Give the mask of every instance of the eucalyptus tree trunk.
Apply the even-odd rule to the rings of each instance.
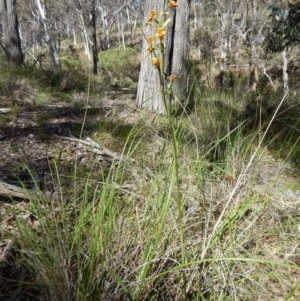
[[[87,55],[89,61],[91,59],[90,55],[89,40],[87,28],[86,28],[82,12],[79,12],[80,22],[81,23],[80,27],[82,31],[83,40],[85,52],[86,56]]]
[[[20,33],[19,35],[18,21],[16,11],[16,0],[0,0],[0,11],[2,22],[3,36],[3,40],[4,44],[0,43],[5,52],[7,61],[12,62],[19,64],[23,63],[24,57],[23,59],[23,54],[21,46]]]
[[[256,0],[252,0],[250,1],[251,5],[251,10],[250,15],[251,19],[251,26],[252,26],[248,31],[247,40],[249,47],[249,67],[248,84],[248,88],[252,89],[253,91],[253,85],[252,81],[253,77],[252,74],[253,74],[252,70],[255,70],[256,66],[254,63],[256,62],[256,45],[255,41],[256,35],[254,35],[255,27],[256,29],[257,17],[257,7]]]
[[[98,7],[99,11],[100,9],[101,15],[102,23],[104,35],[104,45],[105,49],[111,48],[110,47],[110,29],[113,23],[112,21],[108,22],[108,10],[104,5],[103,7],[100,1],[100,3]]]
[[[98,60],[99,62],[98,53],[97,37],[96,28],[96,0],[93,0],[91,4],[92,5],[91,10],[91,17],[92,35],[92,39],[93,45],[92,49],[93,55],[93,72],[94,74],[98,74],[99,73],[98,66]]]
[[[116,21],[116,19],[119,13],[124,10],[124,9],[127,5],[127,1],[123,1],[123,4],[119,3],[122,5],[116,5],[116,6],[112,13],[108,13],[110,12],[110,6],[106,5],[102,1],[98,1],[97,7],[101,13],[101,17],[104,35],[104,45],[105,49],[111,48],[110,47],[110,31],[112,27]],[[112,5],[113,1],[109,3]]]
[[[282,52],[283,65],[282,69],[283,73],[283,87],[286,93],[289,89],[288,80],[288,60],[287,49],[285,48]]]
[[[237,31],[236,50],[237,50],[235,53],[235,60],[238,61],[240,52],[240,46],[244,38],[246,26],[247,10],[247,6],[246,6],[243,1],[242,4],[243,5],[241,9],[241,16],[238,22],[237,27]]]
[[[225,12],[220,15],[221,33],[221,45],[220,56],[221,60],[220,65],[220,71],[223,72],[227,70],[227,63],[228,45],[227,29],[228,23],[228,16],[227,12]]]
[[[58,69],[60,65],[59,66],[59,61],[57,52],[55,48],[53,46],[50,31],[50,26],[49,21],[47,17],[46,7],[45,6],[45,1],[47,0],[36,0],[37,5],[44,25],[46,42],[48,49],[50,60],[51,64],[53,69]]]
[[[131,22],[130,26],[130,30],[131,44],[132,48],[134,46],[134,42],[136,30],[137,24],[138,14],[134,14],[136,15],[132,15],[134,16],[134,20]]]
[[[188,69],[189,47],[189,15],[191,0],[177,0],[178,8],[170,10],[170,14],[166,17],[172,19],[166,27],[167,33],[165,40],[165,72],[166,76],[173,74],[178,78],[174,81],[173,88],[173,93],[175,100],[180,101],[183,105],[188,99]],[[156,68],[154,68],[151,62],[151,58],[147,54],[148,42],[144,37],[142,49],[142,59],[138,85],[137,98],[137,105],[142,108],[162,114],[166,113],[160,89],[160,83],[159,74]],[[156,10],[159,17],[163,9],[170,2],[167,0],[146,0],[144,11],[144,25],[148,20],[148,15],[151,10]],[[154,35],[153,29],[150,25],[144,28],[145,37]]]
[[[76,36],[75,28],[72,29],[73,37],[73,44],[76,45],[77,45],[77,41]]]
[[[124,20],[122,13],[120,13],[120,15],[119,13],[117,17],[117,21],[116,23],[119,35],[119,46],[121,46],[121,39],[122,41],[122,46],[124,50],[126,47],[125,41],[124,24],[125,21]]]
[[[194,29],[196,29],[198,25],[197,16],[196,5],[196,1],[194,0],[193,6],[194,10]]]

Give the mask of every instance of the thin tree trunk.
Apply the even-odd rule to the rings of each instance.
[[[77,12],[79,13],[80,17],[81,24],[80,28],[82,29],[82,33],[84,45],[86,55],[87,55],[89,60],[91,59],[90,54],[89,43],[88,32],[87,32],[83,17],[82,11]]]
[[[98,69],[98,60],[99,62],[98,55],[98,47],[97,43],[96,26],[96,1],[94,0],[92,2],[91,16],[92,30],[92,35],[93,49],[92,47],[93,55],[93,72],[94,74],[98,74],[99,70]]]
[[[256,84],[253,85],[253,71],[258,68],[257,67],[256,60],[257,62],[256,53],[256,49],[254,33],[254,29],[256,26],[256,14],[257,10],[256,5],[256,0],[251,0],[251,11],[252,27],[249,31],[248,38],[247,36],[249,47],[250,52],[249,59],[249,71],[248,84],[248,88],[249,88],[253,90],[256,90],[252,88],[255,87],[256,89]]]
[[[227,58],[228,48],[227,29],[228,22],[227,19],[227,13],[225,12],[223,12],[220,17],[221,31],[221,36],[220,63],[220,69],[221,81],[221,85],[224,86],[226,85],[225,80],[225,73],[227,70]]]
[[[288,81],[288,69],[287,71],[288,65],[288,59],[287,52],[286,48],[282,51],[283,65],[283,69],[282,67],[283,75],[283,87],[286,93],[287,91],[288,93],[289,88]]]
[[[124,21],[122,16],[121,19],[121,30],[122,44],[124,50],[126,47],[125,39],[124,26]]]
[[[118,33],[118,43],[120,48],[121,44],[121,30],[120,19],[118,16],[116,24],[119,35]]]
[[[45,3],[43,2],[42,4],[40,0],[36,0],[37,5],[43,22],[45,31],[46,41],[48,48],[48,50],[52,67],[54,69],[58,69],[60,66],[57,52],[56,51],[54,46],[53,48],[52,41],[50,31],[49,20],[47,19],[46,12]]]
[[[73,33],[73,44],[76,45],[77,45],[76,33],[74,27],[72,31]]]
[[[131,45],[133,48],[134,44],[135,35],[137,23],[137,17],[135,17],[135,18],[132,25],[130,31],[131,29]]]
[[[111,48],[110,47],[110,42],[109,29],[110,31],[108,20],[107,21],[108,14],[106,8],[100,6],[98,7],[101,12],[102,25],[103,29],[104,37],[104,45],[105,49]]]
[[[197,18],[196,3],[196,1],[194,0],[194,29],[196,29],[198,25]]]

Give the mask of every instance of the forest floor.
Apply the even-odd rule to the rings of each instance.
[[[13,185],[20,185],[20,181],[29,184],[28,188],[32,189],[33,183],[32,175],[29,174],[29,170],[35,175],[36,179],[41,178],[43,174],[49,172],[49,165],[51,160],[55,159],[59,161],[61,167],[76,159],[75,157],[77,145],[87,137],[92,137],[97,134],[97,130],[96,125],[100,122],[110,123],[113,128],[115,119],[123,118],[124,122],[123,126],[129,125],[133,120],[134,116],[136,115],[133,102],[121,100],[122,101],[102,99],[103,100],[90,100],[89,105],[79,107],[78,105],[62,103],[35,105],[31,103],[16,103],[14,108],[10,112],[0,115],[0,138],[1,144],[0,155],[2,159],[0,163],[0,181],[4,181]],[[90,162],[95,160],[95,153],[89,151],[86,147],[77,159],[82,162]],[[131,118],[124,118],[127,114]],[[5,107],[5,102],[1,104]]]
[[[36,222],[35,218],[30,212],[29,196],[24,191],[34,195],[38,192],[50,199],[60,194],[54,178],[57,172],[63,177],[72,174],[76,165],[78,170],[85,172],[92,166],[99,169],[101,164],[101,169],[109,168],[113,160],[119,158],[123,145],[119,141],[118,133],[114,137],[108,134],[108,128],[113,129],[121,126],[120,135],[125,135],[132,128],[132,124],[139,116],[129,95],[125,95],[126,100],[109,99],[89,100],[88,105],[84,105],[85,99],[80,99],[80,104],[76,103],[54,102],[38,105],[30,101],[16,101],[12,107],[10,101],[1,100],[1,107],[10,108],[8,112],[0,114],[0,202],[6,206],[0,206],[0,228],[6,230],[6,236],[2,231],[0,235],[0,300],[28,300],[26,293],[22,298],[22,292],[15,293],[15,281],[26,281],[26,276],[21,265],[11,259],[14,252],[10,245],[11,239],[7,235],[9,231],[12,235],[19,231],[16,223],[15,212],[10,211],[11,204],[15,204],[19,209],[19,214],[32,225]],[[99,132],[104,134],[101,144],[99,142]],[[99,125],[105,125],[105,129],[99,129]],[[95,135],[98,142],[94,142]]]

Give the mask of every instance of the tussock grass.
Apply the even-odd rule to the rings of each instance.
[[[274,157],[262,140],[267,133],[258,130],[251,133],[243,131],[243,123],[231,128],[232,113],[218,121],[225,124],[225,128],[216,122],[214,130],[217,134],[208,145],[200,146],[200,126],[204,137],[203,124],[210,121],[210,116],[205,120],[202,114],[202,125],[193,123],[200,115],[174,120],[174,126],[178,142],[180,191],[182,198],[182,220],[179,219],[172,167],[172,144],[168,132],[159,119],[145,123],[144,127],[133,127],[125,140],[124,155],[136,159],[135,163],[129,161],[113,162],[108,172],[104,175],[99,167],[99,177],[94,169],[80,180],[75,169],[73,177],[74,190],[65,187],[58,169],[52,170],[57,188],[57,198],[48,200],[43,197],[31,199],[26,208],[27,215],[21,214],[16,215],[17,230],[11,237],[16,248],[18,261],[30,277],[21,289],[40,292],[38,298],[45,300],[215,300],[296,300],[300,294],[298,284],[300,275],[299,260],[299,181],[290,176],[292,167],[288,164],[289,158],[282,159]],[[182,257],[181,235],[184,239],[184,263]]]

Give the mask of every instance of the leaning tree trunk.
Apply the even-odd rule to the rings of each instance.
[[[0,10],[2,21],[3,35],[3,39],[4,45],[1,44],[6,54],[7,61],[15,62],[19,64],[23,63],[23,55],[21,47],[21,42],[19,33],[18,22],[16,11],[16,0],[0,0]]]
[[[189,45],[189,15],[191,0],[177,0],[178,8],[176,9],[172,9],[167,17],[168,18],[172,18],[167,27],[167,35],[165,39],[166,48],[165,51],[165,72],[166,76],[173,74],[178,78],[174,81],[173,88],[174,99],[182,103],[186,102],[188,97],[188,67]],[[142,59],[138,85],[137,98],[137,105],[142,108],[162,114],[166,113],[161,93],[160,92],[160,85],[159,74],[156,68],[153,67],[150,57],[147,54],[148,42],[144,38],[142,50]],[[151,10],[156,10],[159,16],[163,9],[170,1],[165,0],[147,0],[145,4],[144,15],[144,25],[148,19],[148,15]],[[144,32],[146,37],[152,36],[154,34],[152,26],[146,26]]]

